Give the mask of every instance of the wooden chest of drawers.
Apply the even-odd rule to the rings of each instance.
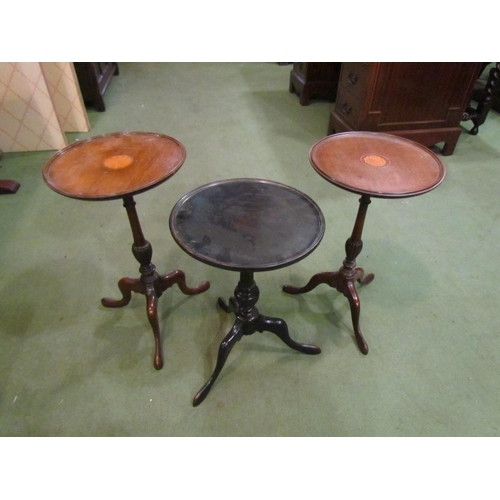
[[[330,117],[328,134],[357,130],[383,132],[402,136],[427,146],[444,142],[443,155],[452,155],[462,130],[460,124],[464,110],[468,104],[475,82],[479,75],[481,63],[459,63],[342,63],[338,91],[335,105]]]

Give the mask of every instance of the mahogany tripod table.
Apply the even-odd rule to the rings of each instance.
[[[91,201],[122,199],[127,213],[133,236],[132,254],[140,264],[140,279],[122,277],[117,284],[123,296],[118,300],[103,298],[101,302],[103,306],[115,308],[127,305],[131,299],[132,292],[140,293],[146,296],[147,316],[154,334],[155,347],[153,363],[155,368],[159,370],[163,367],[161,340],[157,309],[158,299],[169,287],[177,284],[183,293],[190,295],[200,293],[209,288],[209,282],[204,282],[195,288],[188,288],[183,271],[177,270],[160,276],[152,262],[152,246],[144,237],[135,206],[134,195],[141,193],[161,184],[173,175],[183,165],[186,154],[184,146],[175,139],[161,134],[138,132],[125,132],[98,136],[75,143],[61,150],[50,159],[43,169],[43,177],[48,186],[59,194],[72,198]]]
[[[372,197],[379,198],[402,198],[420,195],[433,190],[442,182],[445,176],[445,169],[438,157],[427,148],[409,140],[388,134],[369,132],[347,132],[329,136],[319,141],[310,149],[309,159],[314,169],[329,182],[345,190],[361,195],[358,211],[352,233],[345,243],[346,257],[339,271],[318,273],[312,277],[306,285],[301,288],[289,285],[283,286],[283,291],[290,294],[298,294],[308,292],[320,284],[326,284],[342,293],[349,301],[354,332],[359,349],[364,354],[368,354],[368,346],[359,327],[360,302],[355,283],[368,284],[373,280],[374,274],[364,275],[364,270],[356,266],[356,259],[363,248],[362,234],[366,213]]]
[[[284,320],[261,315],[255,306],[259,298],[259,290],[254,280],[254,273],[273,270],[290,265],[306,257],[318,246],[324,234],[324,217],[317,205],[308,196],[293,188],[270,181],[254,179],[235,179],[215,182],[198,188],[185,195],[173,208],[170,218],[170,229],[174,239],[182,249],[197,260],[218,268],[240,272],[240,279],[228,304],[220,297],[217,304],[225,311],[236,315],[235,323],[220,345],[216,365],[213,373],[207,382],[194,398],[193,405],[197,406],[204,400],[221,371],[232,348],[243,336],[265,331],[275,334],[289,347],[305,354],[317,354],[321,352],[318,346],[298,343],[290,338],[287,325]]]

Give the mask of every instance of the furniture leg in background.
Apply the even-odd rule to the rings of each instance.
[[[464,121],[472,120],[473,127],[469,132],[470,135],[478,135],[479,128],[485,121],[487,116],[494,104],[495,93],[500,89],[500,63],[496,63],[494,67],[489,70],[487,82],[483,89],[475,89],[472,95],[471,102],[464,113],[462,119]],[[473,102],[477,102],[475,108]]]
[[[106,109],[104,101],[104,94],[113,76],[119,75],[119,70],[118,63],[114,62],[107,63],[105,62],[73,62],[74,66],[84,101],[87,106],[91,106],[100,112],[104,112]]]
[[[331,62],[301,62],[294,63],[292,71],[290,72],[289,89],[290,93],[297,93],[299,96],[299,103],[303,106],[308,106],[311,98],[319,98],[334,101],[337,93],[341,66],[341,63]]]

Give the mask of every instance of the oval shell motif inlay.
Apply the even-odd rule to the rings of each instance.
[[[374,167],[383,167],[389,164],[389,161],[385,158],[381,156],[375,155],[366,155],[361,158],[362,162],[366,164],[367,165]]]
[[[113,169],[121,169],[127,167],[133,163],[133,158],[128,155],[115,155],[109,157],[105,159],[103,163],[106,168]]]

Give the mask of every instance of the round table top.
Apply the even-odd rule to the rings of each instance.
[[[352,192],[383,198],[397,198],[415,196],[425,193],[437,187],[445,178],[445,169],[438,157],[427,148],[410,140],[389,134],[370,132],[346,132],[328,136],[314,144],[309,153],[310,161],[315,170],[326,179],[339,187]]]
[[[186,152],[184,146],[174,138],[156,133],[140,132],[121,132],[93,137],[89,139],[77,142],[59,151],[48,161],[43,170],[43,177],[48,186],[56,192],[69,197],[90,200],[107,200],[140,193],[158,185],[173,175],[184,163]]]
[[[170,229],[173,237],[180,247],[193,257],[203,262],[220,268],[239,271],[263,271],[284,267],[302,259],[311,253],[321,241],[325,230],[324,217],[316,203],[305,194],[291,187],[267,180],[253,179],[232,179],[210,183],[200,187],[183,196],[173,208],[170,217]]]

